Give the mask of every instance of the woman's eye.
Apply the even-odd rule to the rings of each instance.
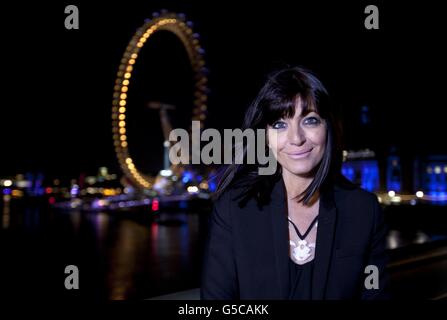
[[[277,122],[273,123],[272,128],[277,129],[282,129],[286,127],[286,123],[282,121],[275,121]]]
[[[305,125],[316,125],[320,124],[321,120],[319,118],[315,117],[307,117],[309,118],[305,118],[303,122],[304,122]]]

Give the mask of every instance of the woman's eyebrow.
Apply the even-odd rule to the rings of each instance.
[[[311,113],[316,113],[314,114],[320,115],[314,110],[307,110],[307,112],[303,111],[301,114],[301,117],[304,117]]]

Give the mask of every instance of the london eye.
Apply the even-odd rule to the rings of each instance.
[[[158,111],[164,141],[163,143],[164,153],[163,166],[156,177],[145,174],[144,169],[139,167],[129,149],[132,141],[129,137],[128,115],[130,109],[134,107],[129,101],[130,89],[134,84],[133,77],[138,59],[141,59],[141,51],[157,32],[166,31],[175,36],[185,49],[193,74],[194,85],[193,90],[193,100],[192,121],[200,121],[200,128],[203,129],[203,122],[206,118],[207,104],[208,99],[207,94],[207,75],[204,58],[204,51],[200,45],[198,34],[193,32],[192,23],[186,20],[184,15],[166,12],[154,14],[152,19],[147,19],[143,25],[139,28],[129,42],[122,57],[118,70],[115,82],[112,106],[112,126],[114,147],[119,164],[124,175],[136,189],[143,192],[164,189],[166,184],[160,183],[160,179],[165,182],[173,175],[175,181],[179,176],[179,172],[184,172],[179,165],[170,165],[168,157],[168,153],[170,145],[169,136],[172,126],[167,112],[177,107],[170,104],[158,101],[151,101],[147,103],[147,107]],[[144,75],[149,77],[152,75]]]

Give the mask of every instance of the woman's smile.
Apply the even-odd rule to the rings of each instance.
[[[292,159],[300,159],[307,158],[310,154],[313,149],[314,148],[312,148],[301,151],[289,152],[284,152]]]

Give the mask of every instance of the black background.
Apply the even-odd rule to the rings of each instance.
[[[114,153],[111,129],[111,105],[115,76],[124,50],[134,33],[153,12],[164,8],[170,11],[184,13],[194,24],[194,31],[199,33],[209,72],[209,112],[205,127],[232,128],[240,126],[245,109],[255,96],[267,73],[286,64],[301,65],[313,70],[323,81],[343,112],[347,148],[359,148],[368,145],[385,154],[393,145],[403,154],[446,153],[445,132],[445,90],[446,58],[444,17],[439,2],[375,1],[371,2],[297,1],[284,2],[276,1],[244,3],[240,1],[177,2],[167,1],[77,1],[44,3],[18,2],[2,5],[1,23],[2,45],[1,125],[2,149],[0,172],[2,176],[39,170],[50,176],[77,177],[80,172],[95,173],[99,166],[106,165],[117,171],[118,167]],[[173,117],[180,127],[189,121],[188,112],[192,105],[191,75],[186,56],[177,40],[172,35],[160,33],[149,40],[141,55],[133,88],[135,104],[144,105],[148,99],[159,99],[179,105],[179,110]],[[129,121],[130,150],[150,171],[161,163],[161,135],[157,114],[140,107]],[[366,30],[364,26],[366,4],[375,4],[379,7],[380,30]],[[370,105],[374,130],[366,137],[358,128],[360,106]],[[78,5],[80,15],[80,30],[66,30],[64,8],[70,4]]]

